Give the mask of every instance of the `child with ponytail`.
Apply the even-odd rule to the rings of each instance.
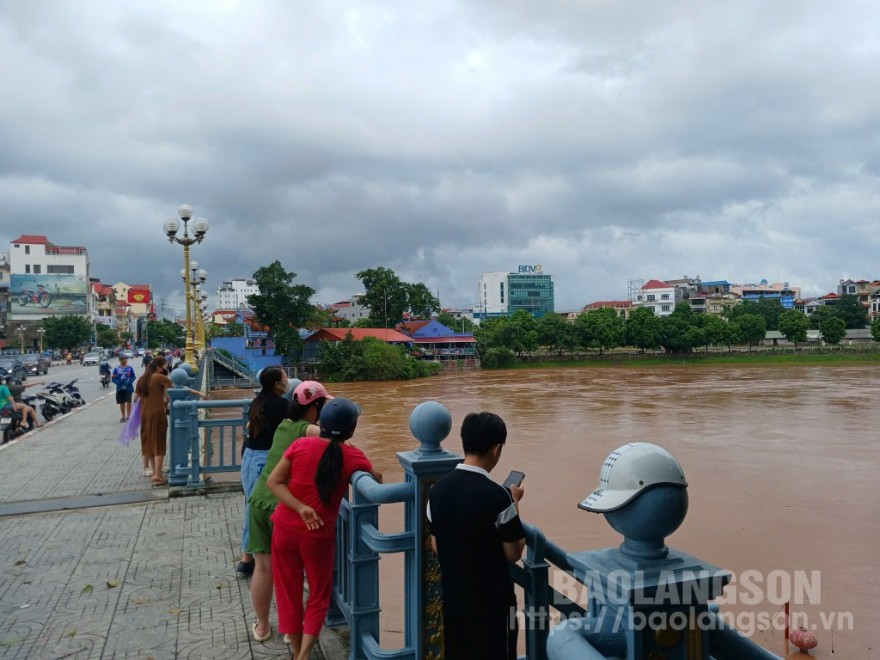
[[[347,399],[339,397],[326,401],[319,417],[320,437],[304,437],[291,444],[268,477],[267,486],[279,502],[272,516],[271,555],[280,632],[289,635],[295,659],[308,658],[324,622],[331,598],[335,543],[336,520],[342,498],[355,471],[366,471],[381,483],[382,477],[362,451],[345,443],[354,433],[361,408]],[[304,610],[303,605],[303,577],[308,579],[309,597]]]

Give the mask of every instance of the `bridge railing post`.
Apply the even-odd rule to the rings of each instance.
[[[370,476],[358,474],[354,478],[354,495],[350,508],[349,529],[355,532],[348,534],[347,548],[348,560],[343,565],[347,573],[346,579],[349,586],[348,601],[351,617],[349,623],[352,648],[351,658],[360,658],[367,657],[360,653],[359,642],[365,635],[371,635],[378,643],[379,639],[379,554],[368,546],[363,536],[357,531],[369,526],[378,529],[378,518],[379,504],[370,502],[365,496],[358,492],[356,479]]]
[[[170,469],[168,477],[170,486],[196,486],[201,484],[200,467],[198,416],[198,410],[194,408],[182,408],[174,406],[175,401],[189,401],[194,397],[186,388],[191,379],[186,370],[178,368],[169,375],[176,386],[168,389],[170,414],[169,425],[169,457]]]
[[[405,481],[413,487],[414,497],[405,503],[405,529],[414,537],[414,548],[405,553],[405,609],[405,646],[415,648],[415,658],[443,658],[442,621],[442,600],[439,563],[431,548],[426,512],[428,491],[439,478],[454,469],[462,460],[461,456],[441,449],[440,444],[451,430],[451,413],[437,401],[427,401],[416,407],[410,418],[410,430],[421,443],[418,449],[396,454],[405,472]]]

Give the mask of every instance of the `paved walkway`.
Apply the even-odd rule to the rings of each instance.
[[[54,422],[14,443],[0,448],[0,555],[4,569],[0,575],[0,658],[285,658],[289,652],[278,636],[262,645],[249,638],[253,617],[247,580],[234,577],[244,505],[240,491],[168,499],[168,488],[152,488],[143,474],[138,442],[126,448],[116,441],[121,427],[113,396],[104,397]],[[347,657],[342,634],[326,630],[321,634],[322,650],[312,654],[315,659]]]

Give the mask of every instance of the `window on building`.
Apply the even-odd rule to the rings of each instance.
[[[47,274],[74,274],[74,267],[71,265],[47,265]]]
[[[662,305],[661,307],[661,311],[664,312],[669,312],[670,310],[670,305]]]
[[[637,295],[637,301],[642,301],[643,298],[641,294]]]
[[[33,266],[35,267],[34,268],[33,272],[36,274],[40,274],[41,272],[41,265],[37,264]]]
[[[25,264],[25,273],[31,273],[31,269],[30,265]]]
[[[30,247],[31,246],[27,245],[25,247],[25,254],[30,254]]]
[[[661,294],[661,300],[669,300],[669,294]]]
[[[655,301],[655,294],[648,294],[647,296],[647,300],[648,302],[652,302]]]
[[[652,306],[647,306],[647,307],[650,311],[654,312],[656,311],[655,306],[651,305]]]

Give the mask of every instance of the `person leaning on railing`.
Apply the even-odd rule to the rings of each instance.
[[[315,381],[304,381],[294,389],[287,411],[287,418],[282,421],[276,431],[262,472],[248,500],[248,517],[249,533],[247,551],[254,557],[255,568],[251,582],[251,597],[257,621],[253,624],[253,636],[256,641],[266,641],[272,634],[269,619],[273,589],[271,550],[272,523],[270,518],[277,504],[277,499],[267,487],[268,477],[291,444],[301,437],[311,436],[315,437],[320,434],[320,428],[316,425],[323,405],[334,397],[330,396],[322,384]]]

